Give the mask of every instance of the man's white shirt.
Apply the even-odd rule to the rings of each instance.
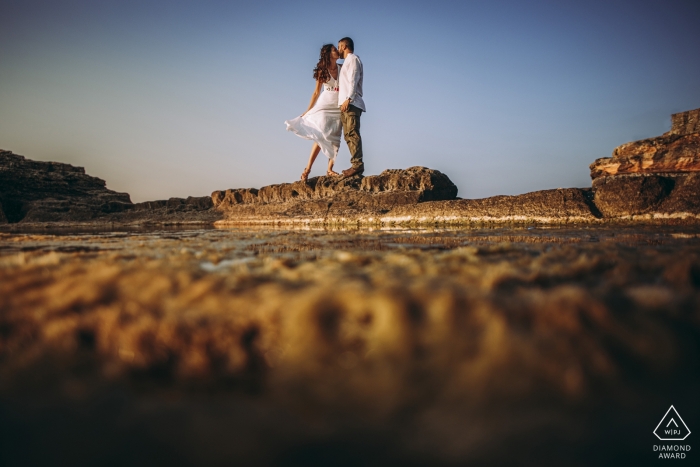
[[[362,100],[363,67],[359,57],[350,52],[346,57],[340,71],[339,78],[339,91],[338,100],[339,106],[343,104],[345,100],[350,99],[350,104],[366,112],[364,101]]]

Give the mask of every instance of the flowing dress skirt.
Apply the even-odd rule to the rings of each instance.
[[[318,144],[322,152],[330,159],[334,159],[337,155],[340,144],[341,134],[340,110],[338,106],[338,92],[334,90],[325,89],[321,94],[313,108],[303,116],[297,117],[291,120],[285,121],[287,131],[291,131],[300,137],[305,139],[312,140]]]

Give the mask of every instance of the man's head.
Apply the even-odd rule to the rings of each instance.
[[[343,59],[350,53],[354,53],[354,43],[352,39],[348,37],[343,37],[345,38],[340,39],[338,43],[338,51],[340,55]]]

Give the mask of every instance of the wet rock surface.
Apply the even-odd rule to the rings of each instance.
[[[0,201],[4,218],[9,222],[84,221],[131,209],[133,206],[128,193],[120,193],[107,189],[105,181],[85,174],[84,168],[56,162],[43,162],[30,160],[9,151],[0,150]]]
[[[0,234],[0,444],[4,465],[95,465],[106,459],[118,464],[145,465],[164,458],[172,465],[368,465],[454,465],[475,464],[646,465],[656,460],[649,445],[640,447],[672,401],[687,421],[700,417],[696,399],[700,384],[700,231],[684,228],[627,229],[598,227],[593,229],[374,230],[260,230],[252,229]]]

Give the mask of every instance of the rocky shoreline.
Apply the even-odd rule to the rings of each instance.
[[[446,174],[424,167],[385,170],[382,174],[347,178],[315,177],[308,180],[253,188],[214,191],[211,196],[182,198],[132,203],[128,194],[107,190],[105,181],[86,174],[83,168],[61,163],[32,161],[9,151],[0,151],[0,230],[18,230],[31,228],[86,226],[211,225],[221,226],[248,225],[302,226],[307,225],[404,225],[539,224],[594,224],[607,223],[698,224],[700,219],[700,109],[672,115],[672,129],[662,136],[624,144],[615,149],[611,157],[598,159],[590,166],[592,187],[544,190],[513,196],[497,196],[481,199],[459,199],[458,189]]]

